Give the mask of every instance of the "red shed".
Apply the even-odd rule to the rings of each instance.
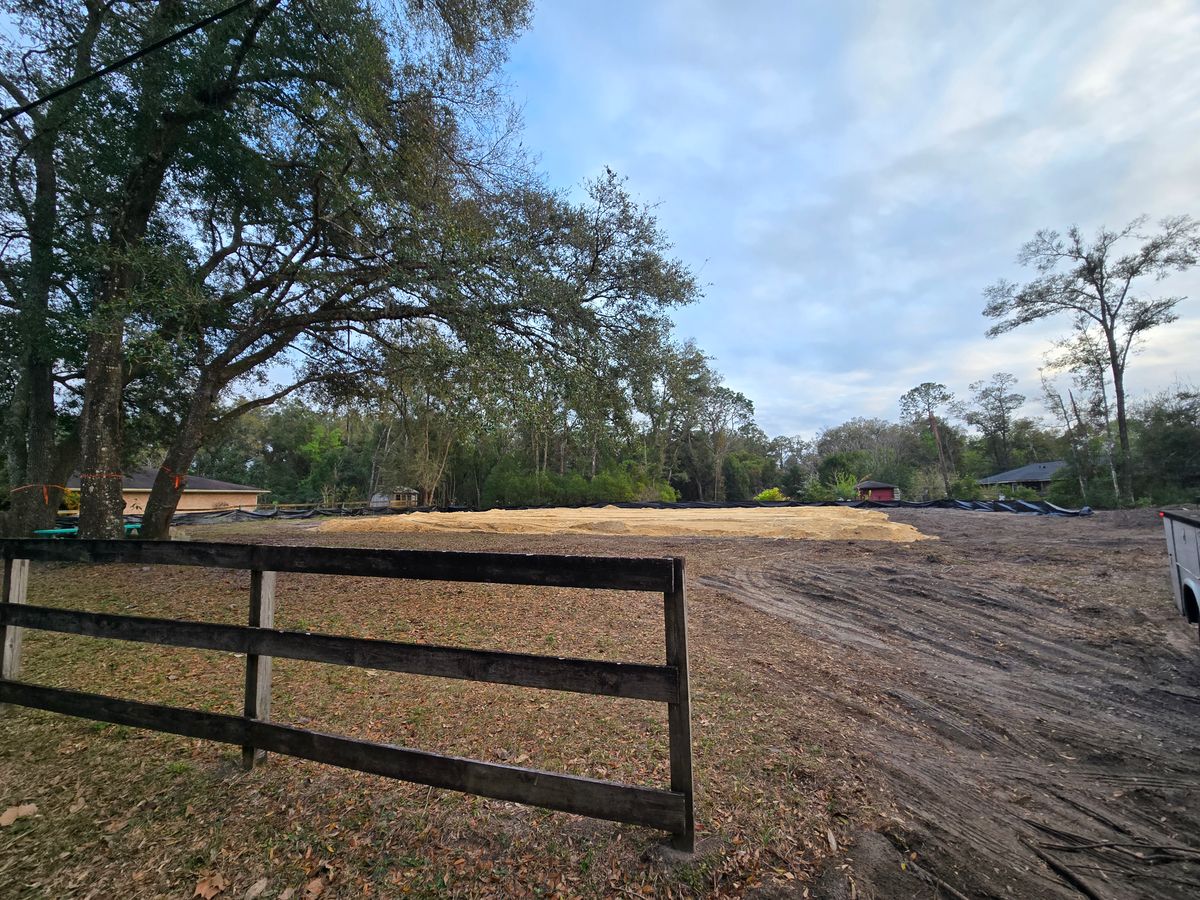
[[[854,485],[859,499],[881,501],[890,501],[896,499],[896,485],[870,480],[865,480]]]

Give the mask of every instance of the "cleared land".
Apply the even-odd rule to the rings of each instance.
[[[36,803],[38,812],[0,830],[0,881],[9,897],[190,896],[199,882],[221,876],[225,900],[267,878],[266,898],[319,881],[323,896],[725,895],[849,897],[851,879],[857,896],[1074,897],[1190,897],[1200,891],[1200,647],[1171,605],[1161,527],[1151,512],[1069,520],[917,509],[889,515],[940,540],[911,542],[530,535],[318,532],[298,522],[190,529],[194,539],[688,557],[700,836],[711,839],[695,864],[673,867],[646,856],[659,837],[653,832],[417,787],[276,756],[255,773],[241,773],[234,748],[18,710],[0,716],[0,808]],[[654,704],[276,661],[275,716],[281,721],[430,749],[642,783],[665,783],[665,712]],[[629,594],[288,576],[279,579],[279,626],[482,647],[645,661],[661,659],[661,608],[654,598]],[[240,705],[242,660],[223,655],[29,633],[26,676],[32,681],[231,712]],[[239,623],[244,616],[247,579],[241,572],[64,566],[34,572],[31,603]]]
[[[842,541],[859,540],[911,542],[924,538],[913,526],[890,521],[886,514],[878,511],[833,507],[744,508],[734,509],[625,509],[609,506],[601,508],[564,508],[482,511],[478,512],[422,512],[396,516],[329,520],[318,527],[321,532],[440,533],[482,532],[500,534],[554,535],[587,534],[657,537],[755,537]]]

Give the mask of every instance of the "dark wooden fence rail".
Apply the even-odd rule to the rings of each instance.
[[[695,843],[684,561],[678,558],[625,558],[251,545],[189,542],[3,539],[4,577],[0,609],[0,702],[239,745],[248,769],[272,751],[423,784],[669,831],[675,848],[690,851]],[[271,661],[274,657],[663,702],[667,703],[671,789],[662,790],[454,757],[325,734],[270,722]],[[666,665],[651,665],[467,649],[274,629],[276,573],[281,572],[660,592],[664,598]],[[246,653],[245,715],[229,716],[19,682],[22,630],[26,628],[173,646]],[[252,573],[248,625],[242,626],[88,612],[27,605],[26,598],[30,561],[156,564],[246,569]]]

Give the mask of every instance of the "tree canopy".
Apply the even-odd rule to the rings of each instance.
[[[1023,246],[1017,260],[1037,273],[1035,278],[1021,285],[1002,279],[986,289],[984,315],[997,321],[987,332],[992,337],[1046,318],[1065,316],[1071,321],[1076,341],[1087,344],[1089,330],[1099,331],[1099,349],[1111,379],[1126,496],[1132,499],[1131,441],[1126,406],[1125,375],[1130,355],[1147,332],[1154,328],[1175,321],[1179,296],[1156,296],[1142,292],[1144,285],[1158,283],[1170,273],[1193,268],[1200,257],[1200,223],[1185,215],[1161,219],[1157,233],[1145,233],[1146,217],[1140,217],[1117,231],[1101,227],[1090,242],[1075,225],[1064,234],[1054,230],[1041,230]],[[1131,240],[1141,242],[1134,250],[1122,253],[1119,248]]]

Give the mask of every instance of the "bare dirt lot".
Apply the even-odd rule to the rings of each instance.
[[[317,527],[323,533],[375,532],[398,533],[426,532],[441,533],[483,532],[501,534],[551,535],[598,534],[651,537],[756,537],[827,540],[917,541],[924,536],[911,526],[891,521],[883,512],[841,507],[790,507],[710,509],[627,509],[608,506],[600,508],[566,508],[503,510],[476,512],[419,512],[383,518],[332,519]]]
[[[653,832],[422,788],[276,756],[252,774],[236,769],[236,749],[16,709],[0,718],[0,808],[33,803],[39,810],[0,830],[0,880],[6,896],[190,896],[199,884],[222,884],[220,898],[239,897],[266,878],[265,898],[319,883],[320,896],[753,895],[757,896],[1186,897],[1200,892],[1200,646],[1171,606],[1162,529],[1153,513],[1101,514],[1086,520],[916,509],[888,515],[939,540],[912,542],[460,533],[319,533],[301,523],[194,528],[193,539],[639,555],[683,555],[688,560],[699,828],[704,852],[690,865],[657,862]],[[665,782],[665,726],[657,705],[276,661],[276,719],[439,751],[648,784]],[[661,609],[634,595],[294,576],[280,579],[278,626],[461,645],[644,661],[661,659]],[[27,680],[227,712],[239,708],[241,661],[222,654],[122,644],[31,632],[26,635]],[[34,572],[29,600],[48,605],[235,622],[245,617],[246,576],[216,571],[55,566]]]

